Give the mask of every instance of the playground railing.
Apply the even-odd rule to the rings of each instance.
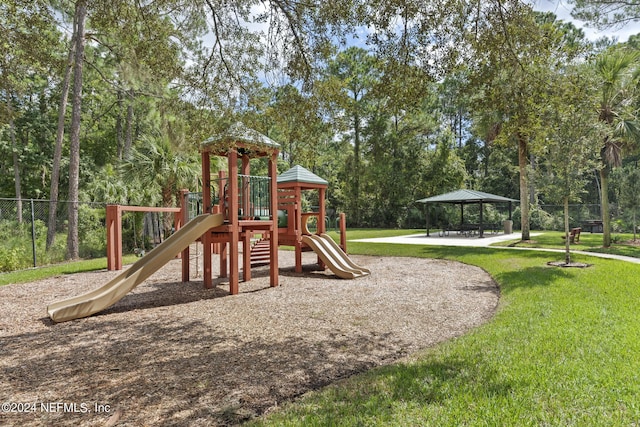
[[[272,214],[270,207],[270,186],[271,178],[266,176],[238,175],[238,197],[239,215],[240,219],[270,219]],[[227,193],[228,177],[221,177],[211,181],[211,199],[213,205],[221,205],[222,211],[226,213],[226,206],[228,206]]]

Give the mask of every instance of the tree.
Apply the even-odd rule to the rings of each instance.
[[[346,165],[349,193],[348,197],[349,209],[355,223],[359,225],[361,218],[361,177],[363,173],[362,165],[363,123],[368,113],[368,96],[380,76],[376,66],[375,58],[362,48],[351,47],[337,55],[335,59],[330,62],[327,68],[327,76],[324,84],[332,89],[330,95],[339,110],[344,111],[345,127],[348,131],[344,136],[351,142],[352,153]]]
[[[593,170],[597,168],[597,157],[601,128],[593,115],[596,110],[591,92],[594,86],[589,77],[579,69],[568,68],[564,73],[557,75],[552,84],[555,89],[546,104],[545,120],[548,124],[545,143],[540,151],[540,169],[537,176],[543,187],[546,198],[553,202],[561,202],[564,208],[565,254],[565,265],[571,264],[570,244],[569,201],[574,200],[578,201]]]
[[[545,103],[545,97],[552,89],[548,82],[569,62],[579,58],[581,53],[580,44],[576,45],[576,40],[580,40],[580,34],[575,34],[575,28],[558,23],[553,15],[536,15],[527,5],[498,2],[486,12],[486,22],[482,22],[473,37],[472,42],[477,59],[470,61],[471,74],[469,87],[475,94],[472,100],[476,110],[482,116],[479,120],[484,123],[488,143],[516,144],[518,148],[518,159],[522,240],[530,239],[529,209],[531,197],[530,181],[528,174],[532,155],[536,144],[544,130],[544,124],[541,119]]]
[[[624,209],[630,211],[631,215],[633,232],[633,239],[635,242],[637,238],[636,234],[638,225],[637,221],[640,208],[640,170],[636,165],[625,166],[620,191],[620,203]]]
[[[603,246],[608,248],[611,244],[611,230],[609,208],[609,176],[612,169],[622,164],[623,150],[636,141],[640,140],[640,131],[638,130],[636,114],[632,107],[631,101],[634,99],[638,76],[633,73],[635,65],[637,67],[638,54],[631,52],[614,48],[603,53],[596,60],[594,66],[597,74],[600,79],[599,90],[599,120],[606,125],[607,131],[603,139],[600,152],[602,164],[600,171],[601,203],[603,226]]]
[[[595,0],[569,0],[574,6],[572,13],[572,17],[582,20],[590,22],[599,28],[621,27],[632,22],[636,22],[640,20],[640,4],[636,1]]]
[[[140,203],[154,205],[159,202],[165,207],[173,207],[180,190],[184,188],[196,188],[201,171],[195,154],[183,153],[173,149],[169,140],[160,134],[154,137],[146,136],[139,146],[132,148],[130,155],[121,165],[122,176],[124,181],[129,182],[132,188],[128,193],[142,192],[151,198],[144,200],[139,200]],[[170,226],[165,220],[165,229],[169,230]]]
[[[80,135],[82,103],[82,87],[85,43],[85,24],[87,13],[87,7],[86,0],[77,0],[74,19],[76,32],[74,36],[75,44],[73,78],[74,76],[72,103],[72,111],[70,131],[69,189],[68,195],[69,199],[68,214],[67,259],[77,259],[79,255],[78,224],[78,204],[80,157]]]
[[[2,103],[0,111],[0,123],[8,125],[8,136],[10,142],[14,181],[15,196],[18,201],[17,212],[17,221],[22,222],[22,181],[20,159],[22,150],[18,143],[16,133],[16,119],[21,113],[15,109],[15,105],[23,95],[31,96],[30,85],[34,82],[33,77],[37,76],[53,64],[59,35],[55,29],[54,22],[46,7],[45,3],[41,1],[26,2],[11,0],[3,4],[0,8],[0,30],[3,35],[0,45],[3,53],[0,57],[0,99]]]
[[[281,144],[281,154],[291,167],[298,164],[308,168],[314,168],[317,154],[317,149],[329,135],[330,126],[320,118],[320,108],[317,97],[312,94],[305,95],[292,85],[289,84],[275,89],[273,98],[264,114],[270,125],[269,135]]]
[[[57,212],[59,192],[59,186],[60,172],[64,139],[67,103],[74,62],[75,48],[75,40],[72,36],[69,43],[67,61],[61,88],[56,136],[54,152],[52,164],[50,189],[49,198],[49,211],[47,227],[46,249],[51,248],[55,242],[57,226]],[[76,27],[74,22],[72,33],[75,37],[76,31]]]

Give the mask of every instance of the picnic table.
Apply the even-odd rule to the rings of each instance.
[[[603,231],[603,224],[602,220],[586,220],[582,222],[582,227],[585,231],[589,228],[590,233],[602,233]]]

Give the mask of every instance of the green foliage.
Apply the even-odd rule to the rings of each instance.
[[[618,170],[616,176],[621,177],[620,194],[619,198],[621,207],[624,211],[624,215],[626,218],[629,226],[622,226],[622,224],[614,228],[630,230],[634,230],[634,240],[638,222],[637,222],[640,211],[640,169],[635,165],[631,164]]]
[[[0,272],[4,272],[13,271],[19,269],[24,266],[21,261],[22,258],[24,258],[22,253],[18,249],[14,248],[2,247],[0,250]]]
[[[530,224],[531,230],[548,230],[559,229],[560,219],[553,216],[536,205],[530,205]],[[521,219],[521,210],[519,206],[514,209],[513,214],[514,228],[516,229],[520,227]]]
[[[569,2],[575,6],[572,11],[572,15],[578,19],[589,22],[595,25],[599,28],[604,28],[622,26],[628,23],[640,20],[640,5],[634,2],[616,1],[590,0],[573,0]]]
[[[106,252],[105,217],[106,213],[104,208],[92,208],[85,204],[80,204],[78,211],[79,222],[78,229],[79,242],[80,242],[79,250],[81,258],[95,258],[103,256]]]
[[[0,271],[12,271],[27,268],[33,266],[33,261],[32,230],[31,223],[24,222],[20,224],[13,220],[4,220],[0,222],[0,238],[3,243],[0,247]],[[53,263],[62,261],[65,257],[66,247],[63,239],[58,239],[58,243],[46,251],[46,224],[42,221],[36,220],[34,228],[36,239],[35,245],[36,249],[36,261],[38,265]]]

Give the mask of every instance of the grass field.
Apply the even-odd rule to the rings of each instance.
[[[613,242],[610,248],[602,248],[602,234],[581,233],[579,243],[570,245],[572,250],[580,250],[590,252],[596,252],[636,257],[640,257],[640,240],[634,243],[632,234],[617,234],[613,235]],[[517,239],[496,244],[493,246],[507,246],[511,245],[519,247],[538,248],[564,249],[564,241],[562,237],[565,233],[552,231],[546,231],[539,234],[533,232],[532,240],[528,242],[521,242]]]
[[[5,273],[0,273],[0,286],[12,283],[25,283],[58,275],[71,274],[87,271],[106,269],[107,265],[106,257],[73,262],[54,264],[42,267],[35,268]],[[124,255],[122,263],[127,264],[135,262],[138,258],[134,255]]]
[[[637,308],[640,292],[637,278],[640,273],[640,266],[621,262],[577,255],[575,260],[594,264],[587,269],[565,269],[546,266],[547,261],[554,260],[555,254],[532,251],[499,251],[489,248],[470,248],[411,246],[351,242],[348,247],[352,253],[376,255],[451,259],[482,267],[492,275],[501,287],[501,302],[495,319],[471,333],[455,340],[425,351],[407,362],[373,370],[310,394],[263,419],[256,421],[254,425],[367,426],[373,425],[388,426],[426,425],[441,426],[637,426],[640,422],[640,314]]]

